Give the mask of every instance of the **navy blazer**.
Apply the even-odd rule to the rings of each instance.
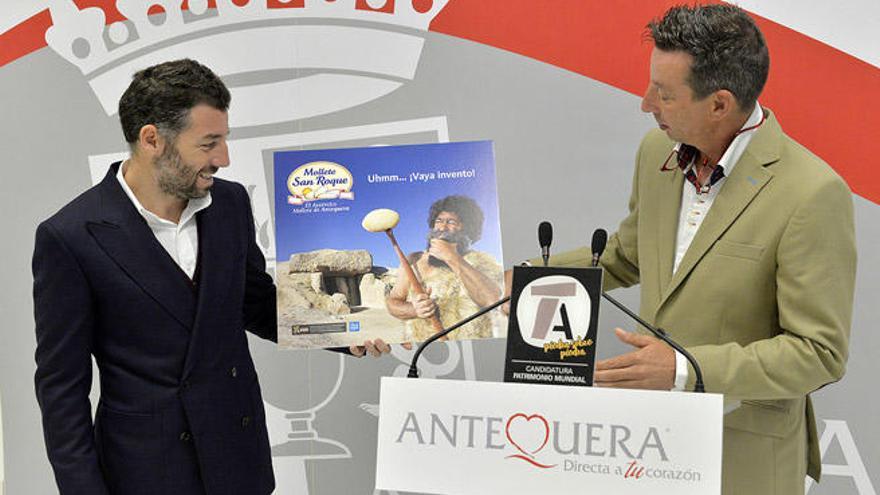
[[[269,494],[275,486],[261,393],[243,327],[265,339],[276,340],[275,286],[265,271],[265,260],[255,241],[254,223],[248,195],[241,185],[215,178],[212,205],[197,214],[199,234],[199,275],[194,286],[162,247],[116,180],[119,163],[112,165],[105,178],[37,227],[33,265],[37,347],[35,384],[42,415],[46,447],[61,494],[231,494]],[[89,398],[93,355],[100,372],[100,398],[93,424]]]

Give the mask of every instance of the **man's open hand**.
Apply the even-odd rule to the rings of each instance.
[[[671,390],[674,385],[676,361],[674,350],[659,339],[649,336],[628,332],[618,328],[614,330],[618,338],[623,342],[636,348],[634,351],[597,362],[594,375],[594,385],[602,387],[642,389]]]

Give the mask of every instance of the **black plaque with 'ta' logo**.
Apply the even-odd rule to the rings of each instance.
[[[593,381],[598,315],[602,283],[602,269],[594,268],[514,267],[505,366],[504,382],[591,386]]]

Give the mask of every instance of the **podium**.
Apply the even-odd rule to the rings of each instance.
[[[599,494],[704,495],[721,494],[721,456],[724,407],[722,395],[563,386],[385,377],[381,380],[376,489],[450,495],[595,493]]]

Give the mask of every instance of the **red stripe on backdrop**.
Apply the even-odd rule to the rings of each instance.
[[[48,10],[44,10],[0,35],[0,68],[16,60],[42,48],[47,45],[44,36],[46,31],[52,24],[51,17]]]
[[[573,71],[632,93],[639,94],[646,88],[648,79],[648,63],[651,45],[641,37],[648,21],[676,2],[651,0],[623,0],[615,2],[604,0],[565,0],[552,2],[492,0],[469,1],[452,0],[431,24],[430,30],[501,48]]]
[[[546,62],[639,95],[647,85],[650,43],[641,42],[646,23],[680,1],[654,0],[629,0],[614,2],[602,0],[566,0],[552,3],[499,0],[464,1],[452,0],[431,25],[431,30],[493,46]],[[880,101],[870,93],[880,89],[880,69],[777,23],[755,16],[771,50],[771,75],[760,101],[776,112],[786,132],[824,159],[842,175],[857,194],[880,205],[880,170],[869,157],[880,156]]]
[[[847,54],[783,26],[761,18],[758,24],[767,38],[771,56],[771,72],[761,103],[776,110],[787,133],[824,159],[844,177],[854,192],[880,205],[880,171],[875,160],[880,153],[880,100],[875,96],[880,87],[880,69]]]
[[[22,57],[47,46],[45,39],[45,32],[52,24],[51,13],[46,9],[28,19],[17,26],[4,33],[0,34],[0,68]],[[107,25],[125,19],[116,8],[116,0],[72,0],[78,8],[98,7],[104,10]],[[208,0],[209,8],[215,8],[215,0]],[[188,9],[188,0],[183,0],[182,9]]]
[[[650,43],[642,41],[645,23],[680,0],[622,0],[615,2],[600,0],[564,0],[553,2],[494,0],[452,0],[430,26],[432,31],[472,40],[524,55],[589,77],[637,95],[641,94],[647,82]],[[761,102],[775,110],[787,132],[827,161],[847,180],[854,192],[880,205],[880,169],[873,166],[871,157],[880,154],[875,136],[880,136],[880,101],[868,92],[880,88],[880,69],[786,27],[756,16],[771,49],[772,65],[770,78]],[[45,46],[44,33],[52,21],[48,11],[43,11],[0,36],[0,67]],[[74,0],[80,8],[101,7],[107,14],[107,23],[121,19],[113,0]]]
[[[47,8],[6,32],[0,35],[0,68],[18,59],[47,46],[45,36],[46,30],[53,24],[50,12]],[[115,0],[74,0],[74,4],[81,9],[89,7],[99,7],[104,9],[107,24],[124,19],[115,7]]]

